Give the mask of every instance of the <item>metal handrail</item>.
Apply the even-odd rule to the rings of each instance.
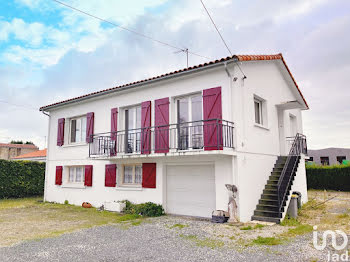
[[[288,155],[279,179],[277,186],[278,203],[280,212],[282,208],[282,204],[286,197],[287,192],[287,188],[289,187],[291,181],[292,175],[295,171],[296,166],[298,161],[298,157],[299,157],[301,153],[307,154],[306,138],[303,134],[297,133],[295,137],[291,148]],[[290,164],[290,163],[293,157],[295,158],[294,163],[292,161],[292,165],[290,169]],[[281,192],[283,188],[282,185],[285,184],[285,188],[284,188],[283,192]],[[287,173],[287,172],[289,168],[291,173]],[[283,193],[283,197],[281,196]],[[284,181],[287,180],[289,181]],[[286,182],[288,183],[283,183]]]

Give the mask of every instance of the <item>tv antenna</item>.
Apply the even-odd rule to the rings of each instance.
[[[183,48],[185,49],[182,49],[178,51],[177,51],[173,53],[178,53],[182,52],[186,54],[186,64],[188,69],[188,58],[189,52],[188,48]]]

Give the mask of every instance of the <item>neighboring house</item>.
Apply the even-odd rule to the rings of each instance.
[[[25,160],[41,162],[46,162],[46,157],[47,149],[42,149],[44,150],[39,150],[24,154],[17,156],[12,158],[12,160]]]
[[[11,159],[22,154],[24,154],[39,150],[40,149],[36,146],[32,144],[12,144],[0,143],[0,159],[10,160]]]
[[[98,207],[107,201],[129,200],[138,203],[149,201],[162,204],[167,213],[203,217],[210,217],[213,210],[228,210],[228,194],[225,184],[237,185],[238,218],[243,221],[254,219],[274,221],[278,222],[284,216],[292,191],[301,191],[303,203],[307,201],[305,166],[306,141],[304,136],[295,134],[302,133],[302,111],[308,107],[281,54],[273,55],[261,55],[233,56],[140,81],[100,91],[41,107],[41,111],[49,115],[49,127],[45,190],[45,200],[63,203],[66,199],[75,206],[87,201]],[[243,78],[237,63],[248,77]],[[289,168],[283,169],[286,159]],[[292,151],[290,141],[294,142]]]
[[[345,160],[350,160],[350,149],[342,148],[324,148],[326,149],[312,150],[308,150],[309,161],[311,161],[317,164],[322,165],[328,165],[341,164]]]

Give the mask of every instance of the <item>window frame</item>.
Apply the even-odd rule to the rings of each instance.
[[[264,125],[263,112],[263,100],[260,99],[256,97],[254,97],[254,120],[255,124],[263,126]],[[259,108],[259,113],[258,111],[259,119],[261,121],[257,122],[256,115],[257,117],[256,112],[256,108],[255,104],[258,104]]]
[[[69,121],[68,144],[76,145],[74,144],[86,144],[86,135],[87,115],[85,114],[86,115],[81,115],[69,118]],[[75,138],[75,142],[72,141],[72,122],[73,120],[78,121],[76,120],[80,120],[80,141],[77,142],[76,135]],[[85,122],[85,127],[83,124]],[[84,122],[83,120],[84,118],[85,120]]]
[[[128,186],[135,187],[141,187],[142,185],[142,163],[134,163],[130,164],[123,164],[121,170],[121,186],[128,187]],[[132,168],[132,183],[125,183],[125,167],[129,167],[131,166]],[[141,168],[141,179],[140,183],[136,183],[136,166],[140,166]]]
[[[137,137],[138,135],[137,131],[139,128],[139,136],[141,136],[142,115],[142,106],[141,104],[137,104],[135,105],[129,106],[124,108],[123,111],[123,122],[125,134],[125,142],[124,140],[125,153],[130,154],[139,152],[141,148],[141,141],[138,141]],[[131,130],[130,134],[136,134],[133,138],[133,145],[134,145],[131,152],[128,151],[128,147],[129,141],[128,143],[129,129],[128,123],[129,121],[129,113],[131,109],[134,109],[133,118],[133,127]],[[137,127],[137,117],[138,107],[140,110],[140,119],[141,123],[140,127]]]
[[[341,156],[336,156],[337,163],[342,164],[343,161],[346,160],[347,160],[345,155],[339,155]],[[340,161],[339,163],[339,159],[342,159],[341,163]]]
[[[322,156],[321,155],[320,160],[321,165],[328,166],[330,164],[329,159],[329,157],[327,156]],[[328,162],[326,164],[323,162]],[[323,161],[324,160],[326,161]]]
[[[67,171],[66,184],[71,185],[83,185],[85,182],[85,166],[83,165],[78,165],[74,166],[69,166],[67,167]],[[82,181],[76,181],[76,176],[78,167],[82,169],[81,180]],[[73,181],[70,181],[70,175],[71,169],[74,169],[74,177]]]

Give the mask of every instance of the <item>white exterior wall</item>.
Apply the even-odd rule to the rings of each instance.
[[[241,65],[248,78],[242,81],[236,68],[228,66],[232,78],[228,77],[223,66],[215,69],[207,69],[203,72],[193,73],[189,75],[111,94],[61,107],[50,111],[49,133],[45,193],[45,200],[63,203],[66,199],[71,203],[79,205],[84,201],[88,201],[97,207],[105,201],[127,199],[136,203],[150,201],[162,204],[166,208],[166,165],[170,164],[208,161],[215,164],[216,197],[216,208],[227,210],[228,195],[225,187],[227,183],[234,183],[238,188],[238,197],[239,215],[241,221],[249,221],[252,215],[278,155],[281,155],[280,148],[277,105],[289,101],[296,100],[295,95],[286,81],[276,62],[269,61],[265,62],[248,62]],[[57,123],[59,118],[70,118],[91,112],[95,112],[94,133],[110,132],[110,118],[111,108],[119,107],[118,124],[118,129],[123,130],[124,126],[121,108],[138,104],[144,101],[152,100],[152,126],[154,122],[154,100],[170,96],[170,123],[176,123],[176,116],[174,98],[183,95],[200,92],[205,89],[222,86],[222,109],[223,119],[234,122],[235,126],[235,149],[224,154],[202,155],[191,155],[180,157],[147,157],[128,159],[100,160],[93,160],[88,158],[88,145],[68,145],[68,123],[65,124],[65,144],[61,147],[57,147]],[[157,189],[147,189],[109,188],[104,186],[105,172],[105,164],[112,163],[122,164],[128,162],[157,162]],[[93,165],[93,187],[71,188],[55,186],[55,168],[58,164],[64,166],[75,165]],[[266,100],[266,111],[267,123],[266,127],[256,126],[254,118],[254,94]],[[289,136],[289,112],[296,116],[298,132],[302,132],[301,109],[283,111],[283,124],[284,136]],[[235,76],[239,77],[237,81],[232,81]]]

